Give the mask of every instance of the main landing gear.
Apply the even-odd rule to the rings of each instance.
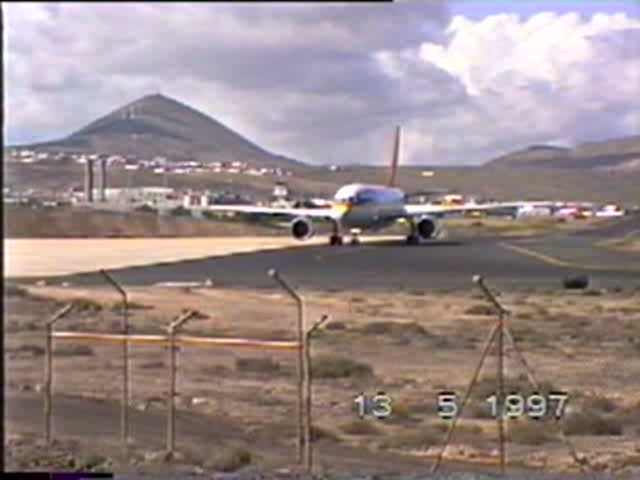
[[[414,233],[410,233],[406,238],[406,244],[409,245],[418,245],[420,242],[420,237]]]
[[[329,244],[332,246],[338,246],[343,244],[343,238],[341,234],[341,228],[340,224],[336,221],[333,221],[333,230],[332,234],[329,238]]]
[[[343,238],[342,236],[337,234],[334,234],[329,237],[329,242],[331,246],[335,246],[342,245],[343,243]]]
[[[344,244],[344,241],[343,236],[335,234],[329,237],[329,244],[332,246],[339,246]],[[360,245],[360,240],[358,234],[353,234],[351,235],[350,244],[353,245]]]
[[[406,240],[406,244],[409,245],[418,245],[420,242],[420,238],[417,232],[417,228],[414,222],[410,220],[410,233],[407,235]]]
[[[343,230],[338,222],[334,222],[332,235],[329,238],[329,244],[332,246],[339,246],[344,244],[344,238],[342,234]],[[359,245],[360,243],[359,235],[360,231],[359,229],[352,229],[350,232],[350,245]]]

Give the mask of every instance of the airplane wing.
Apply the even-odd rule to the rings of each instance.
[[[268,207],[249,205],[211,205],[202,209],[205,211],[217,212],[236,213],[261,214],[270,215],[282,215],[295,217],[302,216],[312,218],[318,218],[331,219],[335,218],[339,215],[340,211],[330,208],[290,208]]]
[[[409,198],[420,196],[429,196],[442,195],[447,194],[452,192],[448,189],[425,189],[423,190],[414,191],[406,193],[406,197]]]
[[[497,203],[473,204],[468,204],[448,206],[423,204],[409,204],[405,205],[406,214],[411,216],[418,215],[428,215],[430,214],[443,215],[476,211],[487,211],[511,208],[516,209],[526,204],[535,204],[538,202],[505,202]],[[539,202],[541,205],[547,202]]]

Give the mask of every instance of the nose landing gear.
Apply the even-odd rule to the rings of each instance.
[[[342,231],[341,227],[338,221],[333,221],[333,230],[332,234],[329,238],[329,244],[332,246],[339,246],[343,244],[343,237],[341,233]]]

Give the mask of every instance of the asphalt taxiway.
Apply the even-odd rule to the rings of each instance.
[[[150,286],[168,282],[203,282],[210,278],[214,286],[253,289],[277,288],[276,282],[266,274],[270,268],[276,268],[297,287],[312,290],[353,290],[374,291],[472,288],[472,275],[481,274],[497,287],[505,289],[532,288],[558,288],[566,276],[578,273],[590,275],[593,288],[640,288],[640,255],[629,253],[610,252],[596,246],[601,239],[622,235],[639,227],[640,216],[609,223],[588,232],[548,236],[531,239],[478,238],[430,242],[417,246],[406,246],[402,239],[371,241],[357,246],[347,245],[336,247],[321,245],[246,253],[111,270],[112,275],[125,286]],[[51,283],[66,282],[76,286],[104,286],[104,278],[97,273],[82,273],[48,279]]]
[[[571,232],[519,240],[510,244],[513,250],[526,254],[537,255],[543,260],[559,265],[576,266],[582,269],[595,271],[616,269],[640,273],[640,254],[610,250],[603,247],[605,243],[640,233],[640,215],[635,215],[609,221],[596,228],[592,228]]]

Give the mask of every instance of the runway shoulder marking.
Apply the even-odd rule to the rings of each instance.
[[[617,271],[636,272],[640,273],[640,269],[627,267],[617,266],[618,267],[611,266],[589,265],[569,262],[535,251],[531,249],[518,246],[505,242],[500,242],[498,245],[506,249],[535,258],[543,262],[551,265],[569,268],[585,270],[606,271]]]
[[[570,263],[560,260],[545,254],[540,253],[530,249],[513,245],[509,243],[504,242],[500,242],[499,245],[504,248],[515,252],[535,258],[549,264],[557,266],[568,267],[573,267],[574,265]]]

